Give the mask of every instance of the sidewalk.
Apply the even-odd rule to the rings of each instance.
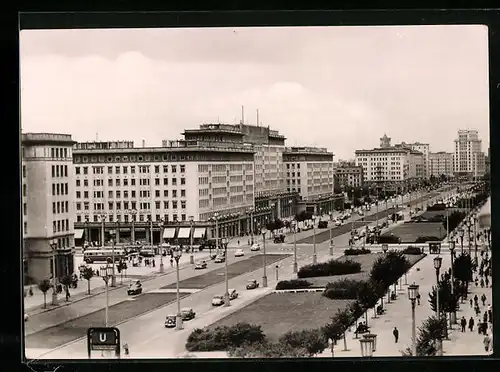
[[[64,292],[58,295],[58,305],[52,306],[52,289],[48,290],[46,295],[47,305],[46,309],[43,308],[44,301],[43,294],[36,285],[31,286],[33,290],[33,296],[28,295],[24,299],[24,311],[30,316],[49,311],[104,293],[105,289],[105,285],[102,277],[94,276],[90,281],[90,296],[88,293],[88,285],[87,280],[83,279],[79,280],[77,288],[69,290],[71,295],[69,301],[65,301],[65,297]],[[166,275],[175,272],[175,269],[170,267],[169,260],[169,256],[163,257],[164,269],[164,273],[160,274],[160,256],[155,256],[156,267],[130,267],[124,272],[123,277],[116,270],[116,287],[110,287],[110,291],[125,287],[132,281],[140,279],[144,282],[162,275]],[[182,254],[179,264],[181,269],[190,266],[189,259],[190,254]],[[209,258],[209,252],[195,252],[195,262]],[[83,261],[83,255],[75,255],[75,261],[74,266],[76,270],[76,274],[79,275],[78,267]],[[95,270],[101,267],[102,263],[89,265]],[[25,286],[25,290],[29,290],[29,286]]]

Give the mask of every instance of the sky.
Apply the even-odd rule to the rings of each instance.
[[[478,129],[484,152],[489,148],[488,43],[486,25],[458,26],[239,28],[38,30],[20,31],[21,125],[23,132],[71,133],[75,141],[133,140],[136,146],[161,146],[161,139],[180,139],[183,129],[195,128],[204,123],[240,123],[243,105],[245,124],[256,124],[258,108],[260,125],[278,130],[287,137],[287,146],[324,146],[334,153],[336,159],[353,159],[355,149],[369,149],[379,146],[379,138],[386,133],[394,143],[417,141],[430,144],[432,151],[452,151],[458,129]]]

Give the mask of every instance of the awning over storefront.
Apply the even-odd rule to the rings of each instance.
[[[170,239],[174,238],[176,230],[175,228],[166,228],[163,233],[163,238],[166,239]]]
[[[206,236],[206,228],[202,228],[198,227],[194,229],[193,238],[202,238]]]
[[[177,236],[177,238],[189,238],[190,236],[190,232],[191,228],[187,227],[180,227]]]
[[[75,229],[74,232],[74,238],[77,239],[82,239],[84,231],[84,229]]]

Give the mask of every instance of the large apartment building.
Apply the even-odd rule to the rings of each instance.
[[[39,133],[23,133],[21,142],[22,160],[22,205],[23,257],[25,282],[36,281],[50,278],[54,272],[54,260],[56,278],[73,273],[74,235],[74,214],[75,203],[74,170],[72,164],[72,149],[74,142],[69,134]]]
[[[326,213],[333,210],[334,196],[334,184],[333,161],[334,154],[325,148],[307,147],[290,147],[285,149],[283,156],[283,160],[286,166],[286,183],[287,191],[298,192],[300,196],[305,208],[319,213],[319,211]]]
[[[367,150],[355,150],[355,157],[356,165],[363,167],[364,180],[366,181],[379,183],[409,181],[424,178],[424,155],[419,151],[414,150],[409,146],[405,144],[391,146],[390,139],[385,135],[380,140],[380,147]]]
[[[458,138],[454,140],[455,145],[453,163],[453,171],[456,176],[463,177],[476,178],[481,177],[485,174],[486,168],[485,154],[481,150],[482,142],[479,138],[478,130],[458,130]]]
[[[442,151],[441,152],[431,153],[429,155],[429,176],[439,177],[443,175],[450,177],[453,176],[453,153],[450,153]]]
[[[363,167],[356,165],[355,161],[342,161],[334,165],[334,183],[335,187],[340,188],[347,189],[347,187],[361,187],[364,182]]]

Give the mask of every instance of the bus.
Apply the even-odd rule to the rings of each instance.
[[[114,251],[114,258],[116,263],[122,260],[126,259],[126,253],[124,249],[119,248],[115,248],[114,250],[107,248],[103,248],[101,249],[88,249],[84,251],[84,262],[90,264],[96,262],[107,262],[109,257],[109,262],[112,262],[113,253]]]

